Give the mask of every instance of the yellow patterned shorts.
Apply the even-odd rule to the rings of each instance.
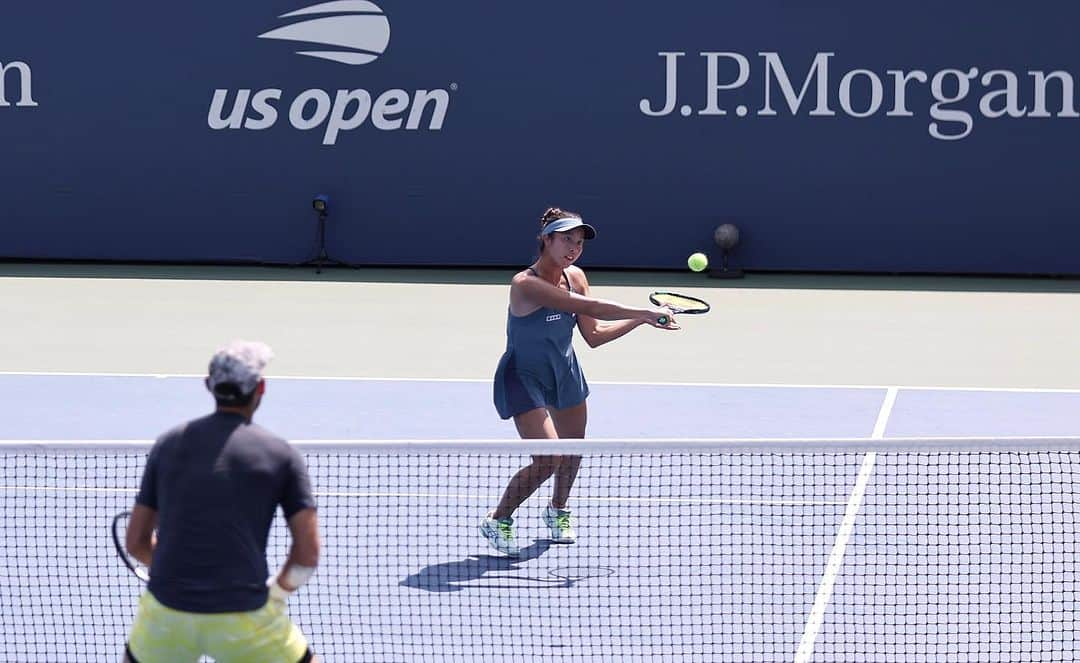
[[[224,613],[194,613],[175,610],[162,605],[150,592],[144,592],[140,600],[128,645],[130,653],[140,663],[197,662],[201,654],[211,656],[218,663],[298,663],[309,648],[305,637],[289,618],[282,603],[273,600],[255,611]]]

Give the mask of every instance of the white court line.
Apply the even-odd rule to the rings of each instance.
[[[595,497],[574,495],[574,502],[588,502],[644,505],[655,504],[722,505],[799,506],[842,506],[845,502],[824,500],[749,500],[674,498],[653,497],[645,498],[619,497]],[[328,492],[315,491],[314,496],[319,497],[377,498],[411,498],[497,501],[500,495],[480,495],[409,492]],[[47,493],[70,492],[81,493],[136,494],[138,490],[132,489],[73,486],[0,486],[0,492],[31,493],[43,492]]]
[[[879,412],[871,437],[874,439],[883,439],[888,421],[895,403],[898,393],[898,389],[894,387],[890,387],[887,391]]]
[[[1080,388],[1038,388],[971,386],[898,385],[836,384],[684,382],[645,381],[602,381],[590,381],[600,385],[629,386],[736,388],[817,389],[876,390],[896,389],[901,390],[996,392],[1014,393],[1055,393],[1080,394]],[[491,378],[401,377],[271,375],[267,376],[270,380],[385,382],[475,383],[489,383]],[[0,376],[73,377],[170,378],[204,378],[204,374],[168,373],[33,371],[0,371]]]
[[[875,461],[876,453],[870,452],[864,456],[858,477],[851,495],[824,573],[815,598],[807,623],[794,659],[795,663],[808,663],[811,659],[816,638],[823,622],[824,614],[830,600],[836,578],[842,564],[844,551],[851,534]]]
[[[851,494],[822,578],[819,585],[801,640],[794,659],[795,663],[809,663],[833,590],[836,580],[841,568],[846,547],[850,538],[871,475],[876,461],[876,452],[869,452],[864,455],[858,476]],[[883,439],[889,417],[894,406],[898,391],[897,387],[890,387],[887,391],[879,412],[872,435],[872,439]]]

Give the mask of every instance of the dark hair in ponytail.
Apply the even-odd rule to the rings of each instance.
[[[540,219],[540,226],[541,232],[550,223],[559,219],[571,217],[576,217],[580,218],[581,214],[556,207],[550,207],[545,211]],[[542,236],[538,235],[539,251],[542,254],[544,250],[544,241]]]

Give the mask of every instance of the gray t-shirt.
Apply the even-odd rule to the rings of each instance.
[[[236,612],[258,609],[266,603],[268,570],[265,551],[269,532],[276,509],[280,504],[286,518],[315,504],[306,467],[300,454],[281,438],[233,413],[216,413],[173,428],[158,439],[150,451],[136,502],[158,512],[158,541],[152,560],[148,589],[162,604],[177,610],[202,613]]]

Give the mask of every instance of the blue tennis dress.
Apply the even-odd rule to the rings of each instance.
[[[560,409],[576,406],[585,401],[590,392],[572,345],[573,331],[577,322],[576,315],[548,308],[541,308],[525,316],[515,316],[508,311],[506,349],[499,362],[494,379],[494,402],[501,419],[507,419],[533,409],[544,407]],[[564,272],[569,289],[573,293],[573,288]]]

